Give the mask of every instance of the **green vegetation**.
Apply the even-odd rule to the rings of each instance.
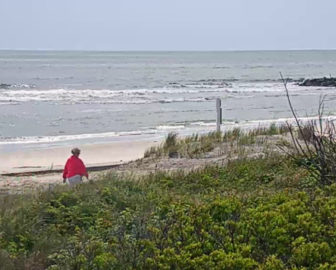
[[[266,159],[236,160],[223,167],[209,167],[187,174],[180,172],[171,174],[157,173],[138,179],[123,179],[111,174],[100,181],[92,182],[78,186],[73,189],[58,186],[55,190],[33,195],[8,196],[1,199],[0,216],[0,269],[7,269],[274,269],[336,269],[336,238],[335,233],[336,211],[336,185],[318,188],[306,169],[299,164],[280,156],[270,156]]]
[[[50,191],[30,194],[5,196],[0,198],[0,269],[149,269],[254,269],[258,270],[311,269],[336,269],[336,184],[322,185],[316,175],[320,172],[310,168],[304,155],[292,153],[288,156],[283,153],[272,151],[259,157],[228,160],[225,166],[210,166],[191,172],[176,171],[170,173],[158,172],[140,177],[111,174],[103,176],[99,180],[74,187],[60,186]],[[200,157],[222,144],[236,145],[247,147],[257,144],[263,136],[283,134],[288,133],[288,128],[273,126],[245,132],[237,128],[224,134],[214,133],[200,136],[194,135],[180,140],[173,132],[160,147],[149,149],[146,157]],[[288,141],[281,145],[289,149],[294,146]]]
[[[261,137],[284,134],[290,132],[286,125],[278,126],[274,123],[267,127],[261,127],[245,131],[239,128],[235,128],[224,133],[211,132],[203,135],[196,134],[182,138],[178,138],[176,133],[169,133],[164,143],[160,146],[151,148],[145,152],[145,157],[152,157],[156,158],[165,156],[172,157],[198,158],[219,146],[225,144],[231,144],[235,143],[241,146],[251,145],[264,142]]]

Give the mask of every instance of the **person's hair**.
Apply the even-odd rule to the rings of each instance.
[[[73,148],[71,151],[71,152],[73,155],[80,154],[80,149],[76,147],[77,148]]]

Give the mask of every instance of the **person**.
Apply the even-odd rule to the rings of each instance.
[[[80,153],[80,149],[74,147],[71,151],[72,155],[67,161],[64,168],[63,175],[63,183],[69,182],[67,183],[70,185],[74,185],[82,182],[82,177],[85,176],[88,180],[88,175],[87,170],[83,162],[79,157]]]

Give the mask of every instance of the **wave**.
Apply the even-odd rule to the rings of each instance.
[[[14,84],[0,83],[0,89],[31,89],[36,88],[36,85],[22,84]]]
[[[230,87],[233,85],[230,83],[238,81],[237,79],[201,79],[203,80],[199,80],[181,83],[177,82],[171,82],[170,81],[169,86],[177,88],[223,88]]]
[[[245,65],[241,67],[244,69],[271,69],[275,67],[274,65],[266,64],[261,64],[257,65]]]
[[[151,128],[144,130],[140,130],[120,132],[112,132],[94,133],[82,134],[66,135],[44,136],[32,136],[10,137],[0,137],[0,145],[21,144],[30,144],[49,143],[53,143],[71,141],[78,140],[99,139],[130,136],[153,135],[160,133],[164,133],[171,130],[181,130],[185,128],[185,125],[162,125],[155,128]]]
[[[19,102],[11,101],[5,102],[7,101],[0,101],[0,105],[19,105],[20,103]]]
[[[94,90],[90,89],[82,90],[53,89],[49,90],[8,90],[0,91],[0,104],[4,103],[8,104],[20,102],[53,102],[69,104],[85,103],[96,104],[94,103],[103,104],[137,104],[160,103],[187,102],[200,102],[209,100],[205,97],[199,96],[194,97],[190,95],[205,93],[223,92],[224,91],[219,89],[207,90],[192,90],[178,89],[160,88],[158,89],[139,89],[117,90],[110,90],[106,89],[100,90]],[[179,97],[181,94],[186,96]]]
[[[217,97],[226,98],[249,98],[255,94],[264,94],[270,96],[275,94],[284,93],[283,83],[271,81],[263,82],[232,82],[228,85],[221,80],[210,79],[212,80],[202,80],[192,83],[186,84],[182,87],[174,84],[170,87],[166,87],[150,89],[127,89],[121,90],[99,89],[85,89],[81,90],[71,89],[57,89],[41,90],[28,88],[22,89],[5,89],[0,91],[0,104],[5,105],[12,105],[25,102],[47,102],[61,104],[140,104],[163,103],[196,102],[206,102]],[[320,88],[316,87],[302,87],[291,81],[289,88],[292,93],[300,93],[304,92],[318,95],[321,94]],[[334,93],[335,89],[325,87],[323,92],[332,90]]]
[[[185,125],[161,125],[163,126],[159,126],[158,125],[157,130],[176,130],[185,128]]]
[[[167,125],[161,125],[154,128],[149,128],[145,130],[140,130],[120,132],[110,132],[96,133],[80,134],[68,135],[46,136],[9,137],[0,137],[0,145],[38,144],[59,143],[70,141],[87,140],[97,140],[110,138],[123,137],[144,136],[159,136],[163,138],[171,131],[177,132],[181,135],[186,136],[196,133],[200,133],[201,134],[215,130],[216,122],[198,121],[183,124]],[[278,119],[250,120],[248,121],[224,121],[222,125],[222,131],[232,130],[234,128],[240,128],[244,130],[248,130],[261,127],[268,127],[273,123],[279,126],[287,123],[291,124],[295,124],[295,118],[280,118]],[[301,117],[297,119],[302,123],[318,120],[318,116],[310,116],[306,117]],[[323,117],[324,120],[335,121],[336,119],[336,115],[334,115]]]
[[[0,138],[0,145],[15,144],[25,144],[48,143],[52,143],[70,141],[76,140],[95,139],[108,138],[124,136],[145,135],[154,134],[158,131],[154,130],[147,130],[145,131],[141,131],[119,132],[111,132],[99,133],[83,134],[69,135],[47,136],[34,136],[7,138]]]
[[[122,93],[118,91],[102,90],[71,90],[57,89],[59,90],[35,91],[27,91],[23,90],[19,91],[13,91],[0,93],[0,104],[5,105],[16,105],[25,102],[49,102],[65,104],[140,104],[163,103],[197,102],[202,102],[214,99],[213,98],[205,97],[162,97],[155,95],[154,96],[148,95],[143,95],[142,93],[134,91],[126,92]],[[157,92],[156,90],[151,93]]]

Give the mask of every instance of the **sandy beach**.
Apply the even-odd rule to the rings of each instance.
[[[10,190],[21,191],[19,190],[50,184],[58,184],[62,183],[61,171],[67,159],[70,155],[71,147],[60,147],[54,148],[28,150],[20,150],[13,152],[4,152],[0,153],[0,193],[6,193]],[[89,169],[93,167],[97,169],[125,163],[142,158],[145,150],[160,143],[158,140],[143,140],[141,141],[129,141],[115,142],[100,144],[83,145],[79,147],[82,151],[81,158]],[[92,173],[91,176],[93,177],[98,173]],[[11,176],[5,175],[7,174],[14,174]]]
[[[51,148],[31,150],[25,150],[5,153],[7,152],[0,153],[0,174],[20,172],[30,172],[34,171],[62,169],[67,159],[71,155],[70,153],[71,147],[60,147],[56,148]],[[95,166],[117,164],[123,163],[143,157],[145,150],[152,146],[160,144],[157,140],[145,140],[141,141],[129,141],[115,142],[100,144],[83,145],[79,147],[82,150],[81,159],[85,162],[86,166]]]
[[[171,172],[180,170],[186,172],[207,166],[216,164],[222,166],[230,160],[239,158],[242,154],[245,157],[254,157],[264,155],[264,151],[276,151],[275,144],[280,138],[286,139],[282,136],[259,137],[253,145],[241,145],[226,143],[220,143],[213,149],[197,157],[184,157],[170,158],[166,156],[155,157],[151,156],[144,158],[144,152],[152,146],[160,145],[161,141],[154,140],[118,142],[108,144],[86,145],[81,146],[82,153],[81,157],[88,167],[90,179],[94,181],[101,179],[104,174],[112,173],[135,176],[141,176],[159,171]],[[69,156],[70,148],[55,148],[26,151],[8,154],[8,156],[1,154],[1,158],[4,160],[0,177],[0,194],[31,192],[29,191],[33,190],[51,188],[56,185],[62,184],[62,174],[63,164]],[[267,142],[272,142],[269,146]],[[51,164],[54,164],[51,169]]]

